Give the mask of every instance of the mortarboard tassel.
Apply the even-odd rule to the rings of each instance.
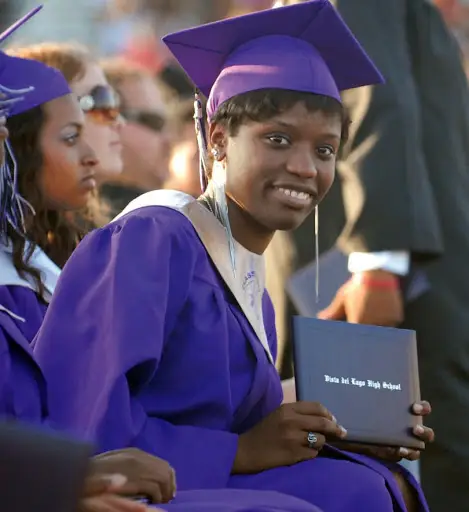
[[[31,204],[22,197],[18,191],[18,170],[16,160],[8,140],[5,144],[5,161],[0,170],[0,202],[1,206],[0,211],[0,234],[6,239],[7,227],[9,225],[21,236],[26,237],[25,213],[27,209],[35,216],[35,211]],[[7,243],[7,239],[2,241]]]
[[[213,165],[212,176],[213,191],[214,195],[215,214],[224,227],[226,233],[229,249],[231,265],[234,276],[236,277],[236,269],[235,246],[230,224],[229,219],[228,206],[226,198],[226,192],[225,188],[226,182],[226,172],[221,163],[216,160]]]
[[[208,146],[204,121],[202,105],[198,91],[196,91],[194,101],[194,113],[195,129],[199,153],[199,171],[201,188],[202,194],[206,189],[208,184],[207,175],[208,151]]]
[[[224,226],[227,237],[233,274],[236,276],[235,247],[230,225],[225,191],[226,175],[225,171],[221,166],[219,162],[214,161],[212,171],[213,195],[213,213]],[[208,184],[207,174],[208,164],[208,145],[205,127],[202,105],[198,91],[196,91],[194,101],[194,114],[195,128],[199,153],[199,165],[200,181],[202,193],[206,191]]]
[[[4,243],[8,243],[7,236],[7,229],[10,225],[16,232],[22,236],[26,237],[25,214],[25,209],[29,209],[34,214],[34,208],[19,194],[18,187],[18,174],[17,163],[10,145],[6,140],[4,161],[0,167],[0,236]],[[25,94],[32,91],[33,87],[17,90],[13,90],[0,85],[0,117],[8,117],[12,107],[18,102],[23,100]]]
[[[20,102],[24,99],[24,95],[35,90],[31,87],[15,90],[8,88],[0,84],[0,117],[7,117],[11,109],[16,103]]]

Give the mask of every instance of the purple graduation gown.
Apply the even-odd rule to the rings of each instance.
[[[33,358],[30,344],[41,324],[47,307],[45,303],[40,300],[32,289],[22,286],[0,286],[0,418],[17,418],[29,423],[42,423],[47,415],[46,405],[46,391],[45,382],[41,371]]]
[[[0,418],[10,417],[17,418],[29,423],[42,423],[47,414],[46,405],[46,387],[43,375],[33,357],[30,344],[42,323],[48,303],[57,282],[60,270],[39,247],[35,248],[29,260],[30,264],[40,271],[44,287],[44,301],[36,292],[35,282],[28,275],[20,276],[14,266],[11,245],[0,241]]]
[[[49,428],[47,416],[47,393],[44,377],[33,357],[30,343],[36,334],[43,320],[47,306],[32,289],[24,286],[0,286],[0,419],[18,419],[23,422]],[[181,492],[173,503],[158,507],[169,512],[207,512],[211,510],[219,512],[264,512],[273,511],[322,512],[308,503],[278,493],[224,490],[220,491],[205,490]]]
[[[322,457],[288,467],[282,467],[252,475],[231,475],[239,434],[249,429],[282,403],[282,389],[278,374],[243,313],[222,280],[191,222],[177,210],[160,206],[149,206],[137,210],[90,234],[81,243],[64,268],[46,317],[36,339],[35,353],[49,384],[50,412],[60,428],[73,429],[80,435],[97,443],[102,451],[135,446],[168,460],[176,471],[179,489],[232,488],[273,490],[298,497],[329,512],[405,511],[405,504],[391,472],[382,464],[363,456],[327,449]],[[276,340],[273,308],[269,296],[264,292],[263,314],[270,350],[275,358]],[[428,509],[418,483],[401,468],[418,493],[422,511]]]
[[[169,512],[288,512],[321,512],[319,509],[302,500],[275,492],[269,491],[265,491],[261,492],[248,490],[226,489],[220,489],[218,490],[191,490],[181,492],[169,505],[159,505],[154,507]]]

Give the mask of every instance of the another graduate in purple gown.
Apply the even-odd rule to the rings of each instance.
[[[29,420],[37,417],[38,398],[37,391],[43,392],[43,385],[39,370],[32,371],[28,353],[29,345],[41,323],[49,300],[58,279],[60,259],[69,257],[78,231],[67,224],[65,212],[85,206],[91,190],[89,179],[96,161],[92,150],[81,138],[84,117],[76,100],[71,94],[68,85],[61,73],[38,62],[8,56],[0,52],[0,84],[11,89],[30,88],[21,101],[11,106],[6,113],[10,136],[7,142],[6,164],[3,168],[2,187],[2,210],[0,214],[0,336],[12,355],[9,371],[15,375],[14,383],[30,381],[31,393],[26,393],[12,385],[10,400],[0,400],[5,414]],[[2,372],[2,378],[9,373]]]
[[[197,123],[205,193],[197,200],[181,192],[153,191],[133,201],[113,223],[86,236],[65,266],[35,345],[36,355],[48,378],[51,413],[58,426],[97,442],[103,451],[132,445],[167,459],[177,472],[179,489],[238,488],[277,490],[300,498],[329,512],[406,511],[406,503],[398,483],[418,510],[429,510],[417,482],[404,469],[361,455],[335,449],[324,442],[347,436],[334,417],[321,404],[295,403],[282,405],[283,391],[275,366],[276,339],[273,307],[264,287],[263,253],[276,230],[291,230],[300,225],[327,192],[333,180],[337,154],[349,126],[340,101],[340,90],[381,82],[381,76],[328,0],[314,0],[294,6],[270,10],[191,29],[165,37],[165,42],[208,101],[209,131],[206,135],[202,118]],[[428,428],[414,434],[429,442],[433,434]]]

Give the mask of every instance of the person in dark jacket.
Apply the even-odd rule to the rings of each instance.
[[[436,7],[430,0],[333,0],[352,32],[361,42],[386,79],[386,86],[348,91],[342,96],[353,120],[351,135],[332,190],[319,208],[321,250],[335,245],[349,255],[349,271],[363,276],[358,287],[346,284],[321,316],[326,319],[346,319],[353,322],[404,327],[417,330],[422,394],[432,403],[434,410],[428,424],[438,432],[437,440],[421,457],[421,479],[431,510],[435,512],[461,512],[467,510],[469,462],[469,317],[469,246],[469,93],[459,48]],[[284,275],[314,259],[314,219],[310,218],[293,236],[294,253],[284,271]],[[397,285],[400,277],[409,274],[415,266],[423,269],[430,283],[430,290],[411,303],[405,303]],[[285,306],[283,320],[291,313],[291,307]],[[291,367],[287,365],[282,373],[287,377]],[[299,2],[279,0],[276,5]]]

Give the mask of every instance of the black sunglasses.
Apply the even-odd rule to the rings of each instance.
[[[135,110],[122,110],[121,113],[125,120],[136,123],[149,129],[156,132],[161,132],[164,128],[166,124],[166,119],[158,113],[145,111]]]
[[[120,104],[119,97],[111,86],[98,85],[91,90],[90,93],[79,98],[79,103],[82,110],[87,114],[89,114],[98,119],[109,122],[115,122],[120,116]]]

